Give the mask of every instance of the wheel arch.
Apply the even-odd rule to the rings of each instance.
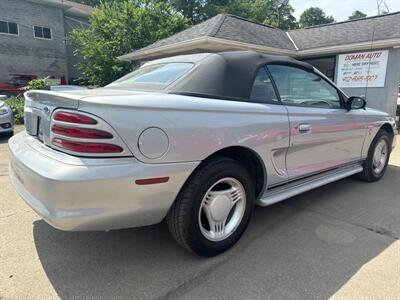
[[[395,133],[392,124],[388,123],[384,123],[380,128],[380,130],[382,130],[388,133],[390,140],[390,144],[389,146],[390,150],[389,149],[390,153],[393,149],[392,148],[392,144],[395,137]]]
[[[257,198],[262,195],[266,187],[267,174],[265,165],[262,159],[257,152],[249,148],[242,146],[232,146],[223,148],[211,154],[204,159],[195,169],[192,173],[187,179],[185,183],[182,187],[182,189],[196,172],[202,166],[212,159],[216,157],[224,157],[233,159],[239,162],[248,170],[252,177],[255,183],[255,197]]]
[[[383,130],[387,132],[390,136],[392,139],[394,136],[394,131],[392,125],[389,123],[384,123],[380,128],[380,130]]]

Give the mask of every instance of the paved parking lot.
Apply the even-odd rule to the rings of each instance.
[[[6,140],[0,138],[0,299],[199,299],[326,299],[332,297],[336,299],[400,299],[400,144],[393,155],[385,178],[377,183],[369,184],[350,178],[326,186],[267,208],[257,208],[253,219],[246,233],[237,246],[227,253],[215,258],[207,259],[196,257],[184,251],[172,240],[163,224],[144,228],[105,232],[72,233],[59,231],[46,224],[22,201],[13,189],[8,178],[8,156]]]

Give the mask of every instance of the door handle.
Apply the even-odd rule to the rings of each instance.
[[[304,133],[311,132],[312,126],[309,124],[299,124],[298,127],[298,129],[300,133]]]

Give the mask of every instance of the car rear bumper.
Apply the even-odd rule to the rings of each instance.
[[[36,139],[23,132],[10,139],[9,146],[11,154],[10,169],[10,178],[17,191],[26,202],[30,206],[47,222],[58,229],[71,231],[104,230],[142,226],[154,224],[163,220],[185,181],[199,163],[195,162],[168,164],[144,164],[131,157],[127,158],[90,159],[73,157],[46,147]],[[155,177],[169,177],[168,182],[159,184],[145,185],[137,185],[134,180]]]

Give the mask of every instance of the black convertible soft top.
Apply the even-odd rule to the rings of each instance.
[[[298,61],[289,57],[262,54],[254,51],[233,51],[231,52],[226,52],[207,54],[200,54],[177,56],[156,61],[149,63],[168,62],[193,62],[195,65],[188,73],[171,85],[166,88],[167,93],[226,99],[248,100],[250,96],[253,82],[259,68],[267,64],[283,64],[296,66],[312,72],[313,68],[309,63]]]

